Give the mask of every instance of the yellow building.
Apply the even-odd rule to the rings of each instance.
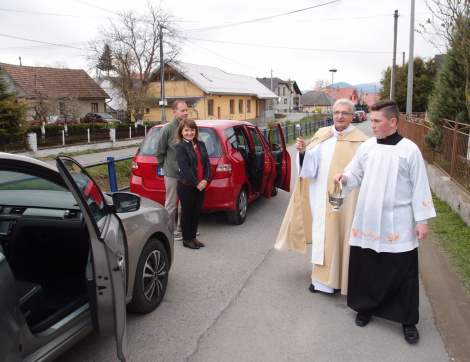
[[[173,102],[178,99],[186,101],[189,112],[189,117],[195,119],[223,119],[246,120],[254,123],[258,121],[269,121],[274,119],[274,111],[268,111],[269,100],[278,99],[276,95],[259,82],[256,78],[252,77],[227,73],[217,68],[184,63],[164,65],[164,97],[166,101],[165,110],[165,116],[167,123],[173,119],[172,106]],[[154,74],[149,92],[152,98],[152,105],[146,112],[144,121],[162,122],[161,93],[161,83],[160,68]]]

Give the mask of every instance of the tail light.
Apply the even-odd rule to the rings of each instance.
[[[135,176],[139,176],[141,177],[142,175],[137,162],[133,161],[132,164],[132,174]]]
[[[223,154],[218,163],[215,169],[215,171],[213,179],[221,179],[230,177],[232,174],[232,164],[228,157],[224,154]]]

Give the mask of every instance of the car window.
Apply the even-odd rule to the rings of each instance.
[[[199,135],[200,139],[204,142],[208,153],[209,158],[220,158],[222,155],[222,148],[221,143],[219,137],[217,133],[214,129],[203,127],[199,127]]]
[[[250,152],[250,150],[248,142],[245,134],[242,127],[233,128],[231,127],[225,130],[225,133],[229,141],[233,148],[241,152],[246,152],[246,153]]]
[[[255,148],[255,152],[263,152],[264,150],[262,142],[254,128],[249,128],[249,131]]]
[[[63,160],[65,166],[82,193],[86,200],[93,214],[94,218],[98,225],[99,230],[102,231],[107,214],[106,205],[103,200],[103,198],[100,191],[92,179],[88,176],[86,172],[79,167],[76,163],[66,159],[67,160]]]
[[[162,126],[157,128],[153,128],[149,131],[144,139],[141,144],[139,151],[139,155],[142,156],[153,156],[155,155],[156,145]]]
[[[0,171],[0,190],[39,190],[62,191],[67,191],[69,190],[57,184],[45,179],[21,172],[11,171]]]

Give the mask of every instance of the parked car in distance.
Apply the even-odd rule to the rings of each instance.
[[[92,113],[94,112],[84,115],[86,116],[80,119],[81,123],[121,123],[121,121],[112,117],[110,114],[104,113]]]
[[[67,120],[67,124],[76,124],[79,122],[71,116],[67,116],[62,115],[58,116],[52,116],[55,118],[47,123],[49,124],[60,125],[64,125],[66,120]]]
[[[125,360],[126,320],[126,304],[129,311],[146,314],[158,307],[164,297],[174,254],[173,227],[167,212],[161,205],[138,195],[125,192],[104,194],[78,162],[66,156],[58,156],[55,166],[28,157],[0,152],[0,361],[52,361],[94,329],[104,336],[115,336],[119,360]]]
[[[357,111],[356,110],[357,114],[358,112],[361,118],[361,122],[365,121],[366,119],[367,121],[367,116],[365,112],[366,111],[359,110],[361,111]]]
[[[353,118],[352,122],[355,123],[357,123],[362,122],[362,118],[359,112],[355,112]]]
[[[225,120],[196,120],[200,137],[205,143],[209,155],[211,166],[211,178],[207,187],[203,207],[203,212],[220,211],[227,212],[229,222],[233,224],[242,224],[245,220],[247,213],[247,207],[250,202],[262,195],[268,198],[275,195],[278,188],[290,191],[290,168],[291,162],[282,131],[279,125],[274,125],[269,132],[268,141],[257,127],[245,121]],[[130,191],[149,198],[163,205],[165,204],[165,192],[164,177],[155,157],[156,144],[162,125],[158,125],[151,128],[142,142],[133,160],[130,184]]]

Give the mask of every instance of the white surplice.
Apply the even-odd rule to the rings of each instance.
[[[412,141],[404,138],[395,145],[378,144],[376,138],[370,138],[359,147],[355,156],[346,168],[344,173],[347,177],[347,184],[343,189],[344,195],[354,188],[361,186],[351,231],[349,245],[372,249],[378,252],[387,252],[396,253],[409,251],[419,246],[415,231],[416,222],[423,221],[436,216],[431,194],[425,166],[420,150]]]
[[[325,233],[325,217],[327,204],[326,202],[327,186],[328,182],[332,182],[332,180],[328,180],[329,171],[332,158],[335,148],[338,134],[346,133],[355,128],[351,125],[345,130],[338,132],[334,126],[330,126],[334,135],[305,152],[302,166],[300,166],[299,155],[297,155],[297,168],[299,171],[299,177],[306,178],[311,178],[311,182],[309,186],[310,204],[313,219],[312,236],[312,264],[314,269],[315,264],[323,265],[324,261]],[[311,283],[315,286],[315,290],[331,293],[335,290],[313,279]]]

